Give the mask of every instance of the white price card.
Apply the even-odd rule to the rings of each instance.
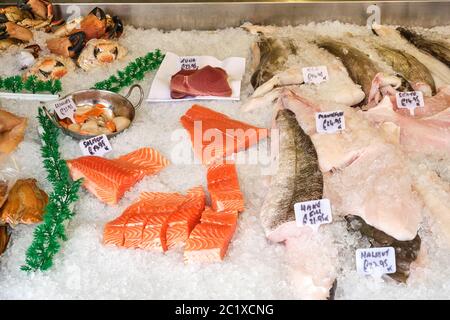
[[[319,112],[315,114],[316,122],[316,131],[319,133],[335,133],[339,131],[345,130],[345,119],[343,111],[332,111],[330,112]]]
[[[188,56],[184,57],[179,57],[180,59],[180,66],[182,70],[195,70],[199,68],[198,66],[197,57],[195,56]]]
[[[420,91],[412,91],[408,92],[397,92],[396,95],[397,108],[409,109],[411,115],[414,115],[414,109],[420,107],[424,107],[424,102],[423,93]]]
[[[58,101],[53,104],[53,108],[60,119],[68,118],[74,123],[75,123],[74,116],[75,110],[76,112],[77,107],[75,103],[72,98],[69,97]]]
[[[312,67],[308,67],[302,68],[303,79],[305,84],[319,84],[323,82],[328,81],[329,79],[327,68],[326,66],[314,66]]]
[[[294,211],[295,213],[297,226],[309,226],[315,231],[317,231],[320,225],[330,223],[332,222],[332,216],[331,207],[329,199],[321,199],[317,200],[294,203]]]
[[[379,247],[375,248],[356,249],[356,264],[357,272],[364,275],[372,275],[376,277],[380,277],[384,274],[390,274],[396,272],[396,266],[395,249],[392,247]]]
[[[106,135],[104,134],[98,136],[80,141],[79,145],[82,151],[83,155],[88,156],[99,156],[101,157],[106,154],[112,151],[112,147]]]

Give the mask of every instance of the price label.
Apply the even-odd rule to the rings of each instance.
[[[197,57],[180,57],[180,61],[181,69],[184,70],[194,70],[198,69]]]
[[[308,67],[302,68],[304,83],[309,84],[319,84],[323,82],[328,81],[329,79],[327,68],[326,66],[315,66],[313,67]]]
[[[53,107],[56,113],[60,119],[68,118],[71,119],[72,123],[75,123],[74,116],[75,110],[76,112],[77,107],[75,103],[71,97],[58,101],[53,104]]]
[[[424,107],[424,102],[423,93],[420,91],[412,91],[410,92],[397,92],[396,95],[396,100],[398,108],[404,108],[409,109],[411,115],[414,115],[414,109],[420,107]]]
[[[307,201],[294,204],[294,211],[295,213],[297,226],[310,226],[316,232],[320,225],[330,223],[332,222],[332,215],[330,201],[327,199],[321,199],[319,200]]]
[[[316,131],[319,133],[335,133],[339,131],[345,130],[345,119],[343,111],[333,111],[331,112],[319,112],[315,114],[316,120]]]
[[[372,275],[380,278],[384,274],[390,274],[396,272],[396,268],[395,249],[392,247],[380,247],[376,248],[372,248],[356,249],[356,264],[357,272],[364,275]]]
[[[88,156],[99,156],[101,157],[106,154],[112,151],[112,147],[106,135],[104,134],[99,136],[98,136],[80,141],[79,145],[82,151],[83,155]]]

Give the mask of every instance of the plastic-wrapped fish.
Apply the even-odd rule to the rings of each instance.
[[[450,68],[450,45],[444,41],[434,40],[428,39],[423,36],[418,34],[411,30],[401,27],[396,29],[399,31],[401,35],[413,44],[418,48],[430,54],[445,64]]]

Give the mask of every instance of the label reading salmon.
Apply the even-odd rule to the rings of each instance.
[[[423,93],[420,91],[412,91],[410,92],[397,92],[396,95],[396,100],[398,108],[404,108],[409,109],[411,115],[414,115],[414,109],[420,107],[424,107],[424,102]]]
[[[112,147],[106,135],[104,134],[99,136],[98,136],[80,141],[79,145],[81,149],[84,156],[99,156],[101,157],[106,154],[112,151]]]
[[[181,69],[184,70],[194,70],[198,69],[198,65],[197,58],[198,57],[192,56],[188,57],[180,57],[180,61]]]
[[[319,112],[315,114],[316,122],[316,131],[319,133],[330,133],[330,134],[345,130],[345,119],[343,111],[333,111],[331,112]]]
[[[56,113],[60,119],[68,118],[73,122],[71,123],[75,123],[74,116],[75,110],[76,112],[77,107],[75,103],[71,97],[58,101],[53,104],[53,107]]]
[[[396,272],[396,264],[395,249],[392,247],[378,247],[376,248],[365,248],[356,250],[356,266],[357,272],[363,275],[371,275],[376,277],[380,277],[384,274],[390,274]]]
[[[301,227],[304,226],[309,226],[315,231],[317,231],[320,225],[330,223],[332,222],[332,216],[331,207],[329,199],[322,199],[318,200],[308,201],[296,203],[294,206],[294,211],[295,213],[297,226]]]
[[[319,84],[323,82],[328,81],[329,79],[328,71],[326,66],[314,66],[312,67],[308,67],[302,68],[303,79],[305,84]]]

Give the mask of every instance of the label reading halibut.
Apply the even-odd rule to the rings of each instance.
[[[302,68],[303,79],[305,84],[319,84],[323,82],[328,81],[329,78],[327,68],[326,66],[314,66],[312,67],[308,67]]]
[[[396,272],[396,266],[395,249],[392,247],[378,247],[376,248],[365,248],[356,250],[356,268],[358,273],[365,275],[372,275],[380,278],[383,274],[390,274]]]
[[[297,226],[301,227],[304,226],[309,226],[315,231],[317,231],[320,225],[330,223],[332,222],[332,216],[331,207],[329,199],[322,199],[318,200],[308,201],[296,203],[294,206],[294,211],[295,213]]]
[[[319,133],[330,133],[330,134],[345,130],[345,119],[343,111],[332,111],[330,112],[319,112],[315,114],[316,122],[316,131]]]
[[[398,108],[404,108],[409,109],[411,115],[414,115],[414,109],[420,107],[424,107],[424,102],[423,93],[420,91],[412,91],[410,92],[397,92],[396,95],[396,100]]]
[[[106,154],[112,151],[112,147],[106,135],[104,134],[99,136],[98,136],[80,141],[79,145],[81,149],[84,156],[99,156],[101,157]]]

